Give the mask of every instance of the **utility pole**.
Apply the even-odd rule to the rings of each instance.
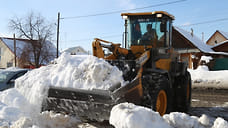
[[[59,53],[59,31],[60,17],[60,13],[58,12],[57,26],[57,53],[56,58],[58,58],[58,53],[59,55],[58,51]]]
[[[14,55],[15,67],[18,65],[15,63],[17,63],[16,60],[16,39],[15,34],[13,34],[14,42]]]
[[[125,35],[125,46],[124,46],[126,49],[127,45],[127,19],[125,19],[125,25],[124,23],[125,27],[125,33],[124,31]]]

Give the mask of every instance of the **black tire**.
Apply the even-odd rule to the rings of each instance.
[[[144,92],[144,106],[152,108],[154,111],[158,111],[160,115],[163,115],[172,111],[172,99],[170,87],[169,80],[167,77],[167,76],[157,73],[152,73],[145,75],[142,82],[143,82]],[[161,108],[160,109],[160,110],[157,109]],[[163,99],[165,100],[162,100]],[[166,103],[163,103],[164,102]]]
[[[192,87],[191,81],[191,77],[189,72],[187,71],[185,74],[185,75],[180,76],[176,78],[175,83],[177,85],[174,85],[175,91],[175,111],[186,112],[188,111],[191,105],[191,85]]]

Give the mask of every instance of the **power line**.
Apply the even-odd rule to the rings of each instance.
[[[173,4],[183,2],[188,0],[177,0],[175,1],[174,1],[163,3],[153,5],[142,7],[132,9],[122,10],[108,12],[104,13],[100,13],[88,15],[75,16],[71,17],[64,17],[60,19],[75,19],[82,18],[91,17],[104,15],[108,15],[118,13],[124,12],[128,11],[139,10],[143,9],[148,8],[159,6],[161,6]]]
[[[83,39],[75,40],[61,41],[62,42],[75,42],[88,41],[94,39],[92,38],[85,38]],[[97,38],[108,38],[117,37],[121,37],[121,34],[114,34],[116,35],[111,35],[99,37]]]
[[[201,22],[195,23],[184,25],[178,25],[176,26],[185,27],[197,25],[205,24],[217,22],[221,21],[225,21],[228,20],[228,18],[219,18],[221,19],[210,20]],[[84,41],[88,41],[94,39],[92,38],[85,38],[83,39],[73,40],[63,41],[60,42],[76,42],[79,41],[77,42]],[[119,37],[123,35],[120,34],[116,34],[114,35],[110,35],[99,37],[97,38],[106,38]]]
[[[222,18],[220,19],[210,20],[196,23],[189,24],[183,25],[178,25],[181,27],[185,27],[197,25],[205,24],[217,22],[221,21],[225,21],[228,20],[228,18]]]

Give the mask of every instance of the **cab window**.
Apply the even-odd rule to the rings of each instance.
[[[128,36],[127,44],[127,48],[129,48],[133,45],[151,45],[154,47],[167,47],[170,37],[169,31],[170,25],[168,21],[167,23],[167,20],[155,18],[140,18],[136,17],[138,18],[130,18],[130,20],[128,20],[128,33],[127,38]]]

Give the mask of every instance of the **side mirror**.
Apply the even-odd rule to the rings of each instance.
[[[15,79],[13,79],[8,82],[9,88],[14,87],[15,83]]]
[[[9,81],[9,84],[11,84],[15,83],[15,79],[13,79]]]
[[[162,22],[160,25],[160,31],[162,32],[166,32],[166,23]]]

